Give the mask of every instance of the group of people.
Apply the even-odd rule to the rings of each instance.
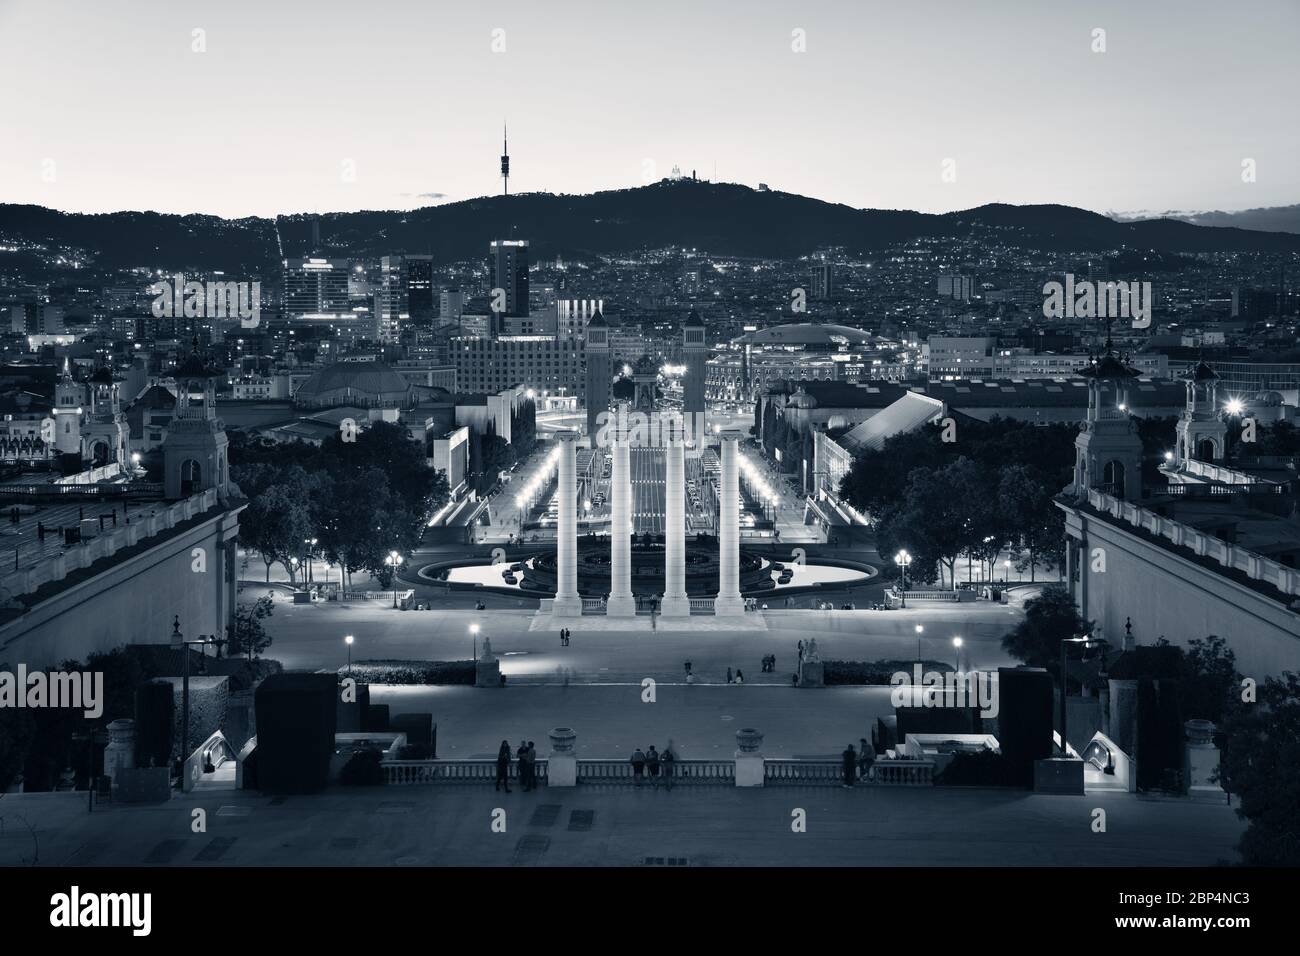
[[[851,788],[859,778],[866,779],[874,761],[875,755],[874,750],[865,738],[859,738],[860,751],[855,751],[854,745],[850,743],[842,755],[843,788]]]
[[[771,673],[775,671],[775,655],[770,654],[763,657],[761,661],[762,667],[762,672]]]
[[[518,778],[521,788],[525,791],[530,791],[536,788],[536,754],[534,741],[522,741],[515,755],[518,762]],[[495,789],[499,791],[503,786],[507,793],[512,792],[509,786],[509,773],[512,757],[511,748],[507,740],[503,740],[497,755]]]
[[[732,669],[729,666],[726,673],[726,680],[728,684],[736,683],[737,684],[744,684],[743,672],[738,667],[733,675]]]
[[[657,789],[662,778],[667,790],[671,790],[673,781],[676,757],[671,740],[662,752],[657,751],[653,744],[644,753],[639,747],[634,751],[630,759],[635,785],[639,787],[643,784],[644,777],[648,774],[652,785]]]
[[[567,627],[560,629],[560,638],[561,646],[565,647],[569,646],[571,633]]]

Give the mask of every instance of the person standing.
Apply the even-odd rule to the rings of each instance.
[[[866,738],[860,738],[859,745],[860,750],[858,760],[858,777],[863,780],[867,779],[869,769],[874,761],[874,751],[869,746]]]
[[[537,784],[536,765],[536,753],[534,741],[528,741],[527,754],[527,760],[529,784],[529,789],[536,789]]]
[[[637,747],[631,757],[630,762],[632,766],[635,785],[639,788],[642,784],[646,758],[645,754]]]
[[[726,673],[726,682],[729,684],[733,683],[733,674],[732,669],[728,666]]]
[[[518,775],[521,789],[525,791],[529,790],[528,770],[526,758],[527,754],[527,746],[526,741],[522,740],[516,752],[516,756],[518,767]]]
[[[674,768],[676,757],[672,749],[672,742],[670,739],[661,756],[661,763],[663,776],[666,790],[670,791],[672,787]]]
[[[855,781],[856,764],[857,760],[853,745],[851,743],[843,753],[842,758],[843,781],[842,786],[845,788],[852,788]]]
[[[504,786],[505,792],[510,793],[509,782],[509,772],[511,760],[511,749],[507,740],[503,740],[497,756],[496,769],[496,780],[495,789],[499,791]]]
[[[651,784],[654,789],[658,789],[660,768],[660,756],[654,745],[650,745],[646,758],[647,769]]]
[[[739,684],[743,684],[744,681],[742,669],[737,668],[735,678],[735,683]]]

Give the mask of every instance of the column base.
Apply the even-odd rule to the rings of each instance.
[[[581,597],[576,595],[565,597],[557,595],[552,603],[552,617],[559,618],[570,618],[581,617],[583,605]]]
[[[728,596],[718,595],[715,600],[715,616],[743,616],[745,612],[744,600],[740,595]]]
[[[606,609],[606,617],[629,618],[636,616],[636,601],[632,595],[611,595],[607,598]]]
[[[765,771],[765,763],[763,755],[759,753],[742,752],[738,750],[734,753],[735,767],[735,786],[740,787],[764,787]]]
[[[684,595],[664,595],[661,601],[660,608],[661,616],[665,618],[681,618],[690,616],[690,605],[689,596]]]
[[[575,754],[552,754],[548,757],[547,770],[547,787],[575,787],[577,783],[577,759]]]

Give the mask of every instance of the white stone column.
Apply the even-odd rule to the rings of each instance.
[[[572,431],[558,433],[557,439],[560,443],[560,454],[558,466],[557,589],[552,612],[554,617],[580,617],[582,610],[582,601],[577,589],[577,568],[576,463],[575,449],[577,433]]]
[[[635,617],[636,606],[631,587],[632,486],[631,481],[630,451],[623,428],[623,419],[619,416],[609,431],[613,438],[610,499],[611,513],[611,589],[607,603],[607,617]]]
[[[665,590],[661,605],[662,617],[690,617],[690,606],[685,587],[685,477],[683,437],[679,423],[669,420],[667,431],[665,486]]]
[[[715,604],[715,615],[720,616],[739,616],[744,614],[744,604],[739,589],[739,435],[733,431],[721,435],[721,470],[719,500],[719,555],[720,585]]]

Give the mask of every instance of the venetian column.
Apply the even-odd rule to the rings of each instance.
[[[666,418],[665,523],[665,592],[660,606],[663,617],[690,617],[690,605],[685,588],[685,499],[684,448],[680,419]]]
[[[561,431],[557,436],[560,446],[558,469],[557,590],[553,603],[553,617],[580,617],[582,612],[582,601],[577,589],[577,569],[576,462],[575,449],[577,433],[573,431]]]
[[[715,615],[720,616],[736,616],[744,614],[744,603],[739,590],[739,434],[731,430],[721,436],[721,470],[719,500],[719,559],[720,585],[715,604]]]
[[[631,587],[631,534],[632,530],[631,511],[632,495],[629,441],[623,427],[625,423],[623,416],[618,414],[609,432],[613,435],[610,501],[611,515],[611,589],[607,603],[607,617],[635,617],[636,606]]]

